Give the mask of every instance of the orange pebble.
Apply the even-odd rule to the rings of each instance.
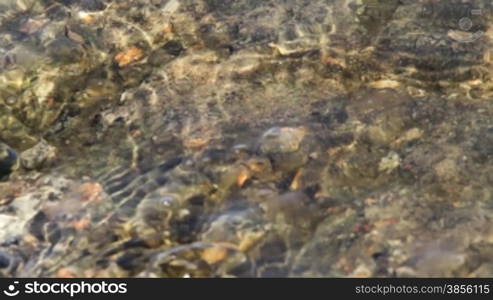
[[[246,168],[242,168],[237,178],[237,185],[241,188],[250,177],[250,173],[249,172]]]
[[[72,224],[72,225],[77,231],[81,231],[89,228],[91,223],[90,224],[90,220],[86,219],[80,219],[82,220],[74,221]]]
[[[119,67],[123,67],[128,65],[136,61],[140,60],[143,56],[143,50],[135,46],[132,47],[125,51],[119,52],[115,57],[116,62],[118,63]]]
[[[208,139],[200,138],[194,138],[184,141],[184,146],[187,148],[197,150],[202,148],[206,146],[209,142],[209,140]]]
[[[102,187],[99,183],[89,182],[81,185],[79,189],[80,194],[83,202],[91,202],[96,201],[101,199],[101,195],[103,191]]]
[[[81,18],[81,19],[84,23],[88,24],[92,24],[94,21],[95,20],[93,16],[89,15],[86,15]]]
[[[173,26],[170,24],[166,24],[168,25],[165,25],[163,30],[165,34],[169,34],[173,33]]]
[[[228,252],[227,248],[217,245],[210,247],[203,250],[202,255],[202,259],[211,265],[219,262],[223,260],[227,257],[228,253]]]

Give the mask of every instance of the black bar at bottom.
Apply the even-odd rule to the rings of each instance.
[[[285,296],[295,299],[324,298],[329,299],[335,296],[345,296],[353,298],[390,298],[401,297],[427,299],[458,297],[469,299],[491,297],[493,293],[493,279],[486,278],[482,279],[456,278],[452,279],[436,278],[429,279],[421,278],[411,278],[389,279],[374,278],[366,279],[341,278],[329,279],[173,279],[42,279],[35,278],[27,279],[11,279],[1,278],[0,283],[0,298],[25,299],[119,299],[171,299],[193,297],[198,296],[217,299],[223,296],[228,298],[245,297],[262,297],[268,295],[270,291],[277,298]]]

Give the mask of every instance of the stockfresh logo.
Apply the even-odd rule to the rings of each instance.
[[[127,283],[109,283],[104,281],[98,282],[91,282],[91,283],[83,281],[77,282],[41,282],[34,280],[35,281],[26,282],[20,285],[19,281],[15,281],[7,286],[8,287],[2,291],[7,297],[14,297],[22,293],[25,295],[35,295],[39,294],[52,295],[66,295],[73,297],[76,295],[99,294],[127,294]]]
[[[12,297],[17,296],[20,292],[17,288],[18,283],[19,285],[19,281],[14,281],[13,284],[11,284],[2,292],[6,295],[10,297]]]

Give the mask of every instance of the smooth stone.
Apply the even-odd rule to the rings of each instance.
[[[0,178],[7,176],[13,171],[15,164],[16,166],[18,156],[17,155],[15,151],[7,145],[3,143],[0,143]]]
[[[303,139],[306,134],[306,130],[302,128],[282,127],[273,127],[265,132],[260,139],[260,151],[265,154],[274,153],[288,153],[297,151],[300,147],[301,143]]]
[[[47,142],[43,140],[37,144],[33,147],[21,153],[20,158],[22,167],[31,170],[42,168],[56,157],[56,148],[47,143]]]

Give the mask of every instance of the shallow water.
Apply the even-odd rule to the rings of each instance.
[[[484,0],[462,1],[333,0],[233,1],[197,0],[110,1],[100,0],[64,1],[0,0],[0,227],[0,270],[3,276],[114,277],[253,276],[331,277],[352,276],[492,276],[492,220],[493,119],[491,70],[492,4]]]

